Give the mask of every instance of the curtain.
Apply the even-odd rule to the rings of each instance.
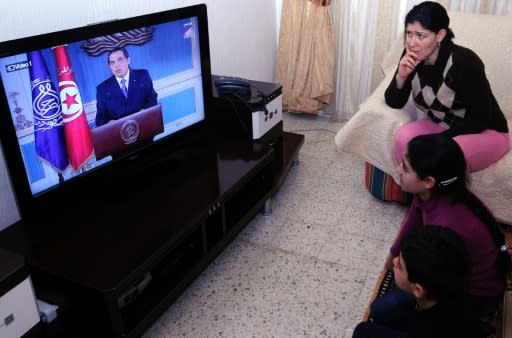
[[[281,22],[279,37],[275,80],[283,86],[283,109],[294,112],[317,114],[331,101],[331,97],[334,91],[334,44],[330,4],[330,0],[284,0],[282,5]]]
[[[334,0],[334,16],[337,51],[336,88],[336,97],[334,110],[336,119],[348,119],[356,112],[359,105],[371,92],[372,63],[374,51],[374,43],[376,31],[377,16],[379,7],[374,0]]]
[[[453,11],[462,11],[467,12],[484,14],[503,15],[512,15],[512,0],[450,0],[448,8]]]

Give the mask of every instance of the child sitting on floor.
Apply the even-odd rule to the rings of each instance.
[[[431,224],[451,229],[461,236],[470,250],[471,268],[469,287],[469,306],[477,317],[485,316],[489,313],[495,311],[502,298],[505,285],[505,274],[508,256],[499,249],[504,243],[504,235],[496,220],[479,198],[467,188],[467,167],[463,152],[453,138],[440,134],[430,134],[415,137],[409,143],[402,162],[397,168],[403,190],[414,194],[413,200],[405,220],[395,241],[391,248],[386,264],[388,270],[392,269],[392,260],[399,255],[399,244],[402,237],[409,231]],[[371,317],[377,322],[388,326],[406,320],[409,315],[410,305],[415,303],[414,298],[409,294],[399,289],[395,289],[375,300],[371,306]]]
[[[411,315],[408,320],[398,323],[393,327],[371,322],[363,322],[357,325],[353,333],[353,338],[370,338],[435,337],[439,338],[448,337],[485,337],[480,327],[478,320],[466,305],[470,271],[470,260],[467,248],[463,239],[452,230],[438,226],[426,225],[409,232],[403,237],[400,243],[400,255],[394,258],[393,263],[394,276],[396,285],[402,290],[414,296],[416,300],[411,309]]]

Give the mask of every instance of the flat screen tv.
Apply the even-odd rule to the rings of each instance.
[[[99,196],[115,187],[112,181],[132,181],[143,175],[143,169],[186,143],[186,139],[208,127],[208,103],[211,96],[211,78],[206,5],[197,5],[172,10],[13,40],[0,43],[0,135],[6,161],[22,218],[41,213],[53,213],[56,209],[70,207],[91,193]]]

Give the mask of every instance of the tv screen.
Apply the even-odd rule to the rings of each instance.
[[[206,8],[205,4],[189,7],[14,40],[0,43],[0,130],[4,152],[19,205],[28,202],[32,203],[43,195],[59,194],[60,187],[73,185],[82,180],[88,185],[96,183],[84,179],[94,172],[97,177],[105,168],[117,166],[122,171],[125,162],[138,159],[135,155],[150,151],[159,145],[176,143],[180,136],[206,122],[207,99],[210,95],[210,68]]]

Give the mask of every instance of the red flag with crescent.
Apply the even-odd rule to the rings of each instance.
[[[69,159],[71,166],[76,170],[82,167],[92,154],[93,150],[92,138],[85,114],[79,90],[75,80],[67,52],[64,45],[53,48],[55,56],[62,109],[66,146]]]

